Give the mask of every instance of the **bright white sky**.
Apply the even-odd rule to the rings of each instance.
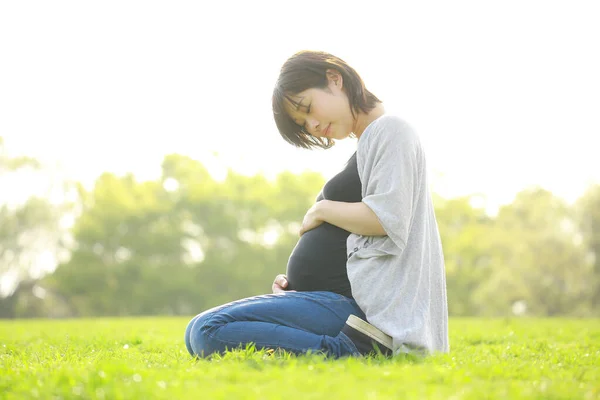
[[[384,101],[387,111],[403,117],[416,128],[426,147],[433,191],[447,197],[477,192],[486,195],[491,206],[511,201],[516,192],[529,185],[541,185],[572,202],[590,182],[600,182],[599,138],[600,132],[600,5],[597,1],[351,1],[116,1],[17,1],[0,3],[0,133],[12,153],[26,153],[51,163],[58,163],[67,175],[89,184],[103,171],[133,172],[142,179],[158,177],[163,156],[174,151],[203,161],[218,176],[226,165],[244,173],[316,170],[330,178],[355,149],[356,141],[345,140],[329,151],[296,150],[279,138],[271,113],[271,93],[280,67],[287,57],[302,49],[326,50],[344,59],[360,73],[370,90]],[[5,183],[0,191],[2,198],[15,189]]]

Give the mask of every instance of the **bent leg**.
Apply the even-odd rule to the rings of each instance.
[[[364,318],[364,314],[352,299],[330,292],[285,292],[287,293],[263,295],[240,300],[207,310],[192,319],[186,329],[185,339],[187,348],[191,355],[207,356],[215,352],[219,353],[251,343],[255,344],[257,348],[281,348],[297,354],[311,352],[324,352],[335,357],[358,354],[356,348],[346,335],[340,332],[350,314]]]

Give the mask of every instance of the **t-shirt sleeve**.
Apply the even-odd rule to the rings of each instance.
[[[401,120],[393,119],[385,122],[375,130],[371,132],[366,149],[363,184],[363,202],[375,213],[388,236],[402,252],[405,248],[414,213],[413,208],[420,188],[421,152],[420,144],[416,135],[409,125]]]

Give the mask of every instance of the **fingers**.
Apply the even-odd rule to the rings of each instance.
[[[283,274],[279,274],[281,275],[277,275],[277,276],[274,283],[278,284],[280,287],[284,288],[288,286],[287,276]]]
[[[299,235],[300,237],[309,230],[312,229],[309,224],[305,221],[304,221],[301,226],[300,230],[299,231]]]
[[[288,283],[286,275],[282,274],[278,275],[277,275],[272,285],[272,292],[275,293],[279,293],[287,291],[285,289],[288,285]]]

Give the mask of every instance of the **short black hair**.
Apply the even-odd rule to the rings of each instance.
[[[309,51],[305,50],[297,53],[290,57],[283,65],[273,92],[272,105],[275,122],[282,137],[288,142],[297,147],[309,149],[317,147],[326,149],[332,147],[334,142],[328,138],[320,138],[313,136],[305,130],[303,126],[297,124],[288,114],[285,107],[287,103],[297,107],[298,102],[292,98],[302,91],[313,88],[323,89],[328,87],[327,70],[332,69],[338,71],[342,76],[344,90],[348,97],[352,114],[356,118],[359,111],[367,113],[373,109],[381,101],[367,89],[357,72],[341,59],[331,54],[320,51]]]

